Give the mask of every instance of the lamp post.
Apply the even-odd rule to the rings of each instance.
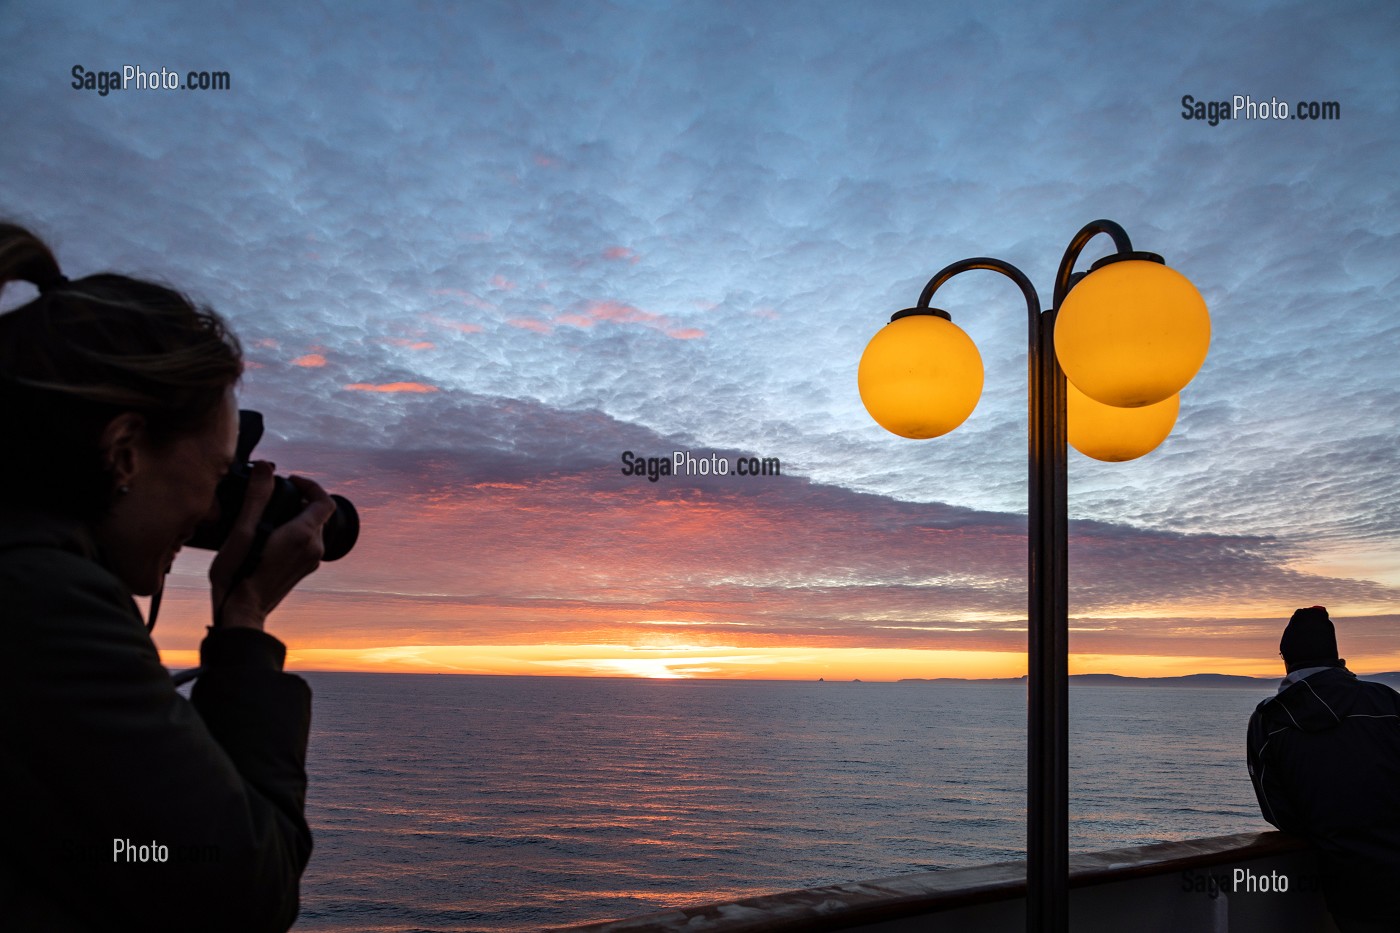
[[[1067,246],[1056,275],[1053,306],[1044,312],[1031,281],[1015,265],[993,258],[971,258],[946,266],[927,283],[916,306],[900,312],[870,341],[859,365],[859,387],[866,409],[885,429],[909,438],[931,438],[955,429],[973,410],[983,387],[980,354],[946,311],[929,306],[935,291],[955,275],[977,268],[999,272],[1018,284],[1027,302],[1029,368],[1027,930],[1063,933],[1068,930],[1068,647],[1067,504],[1066,495],[1067,373],[1075,396],[1067,431],[1080,451],[1102,460],[1129,460],[1155,449],[1175,422],[1179,392],[1199,370],[1208,349],[1210,325],[1205,305],[1193,286],[1155,254],[1134,251],[1127,233],[1114,221],[1098,220],[1084,226]],[[1086,243],[1100,233],[1110,235],[1117,251],[1081,274],[1072,270]]]

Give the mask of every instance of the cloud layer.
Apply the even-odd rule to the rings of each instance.
[[[950,281],[938,298],[980,346],[988,374],[981,406],[954,435],[919,444],[888,436],[860,408],[854,369],[867,339],[945,263],[991,254],[1024,268],[1046,302],[1060,252],[1081,223],[1109,216],[1198,285],[1213,314],[1212,350],[1164,447],[1135,464],[1104,465],[1071,454],[1073,612],[1103,624],[1079,637],[1085,651],[1174,654],[1178,642],[1319,601],[1377,620],[1400,612],[1400,442],[1396,436],[1400,215],[1395,4],[1359,3],[1338,11],[1276,2],[1137,11],[1094,1],[1049,10],[997,2],[974,11],[930,3],[782,5],[480,3],[437,10],[240,7],[236,14],[20,2],[0,27],[11,60],[0,79],[8,109],[0,208],[51,238],[70,276],[109,268],[171,280],[227,314],[249,348],[243,403],[267,413],[267,449],[365,503],[366,540],[344,569],[329,566],[315,584],[326,600],[397,608],[392,624],[359,620],[341,635],[385,645],[423,636],[470,643],[619,637],[684,622],[693,638],[742,631],[749,642],[1013,649],[1024,621],[1025,312],[1011,283],[980,272]],[[621,451],[779,457],[782,479],[648,482],[619,474]],[[69,87],[72,66],[228,70],[229,92],[89,92]],[[1181,117],[1184,97],[1339,101],[1341,121],[1197,121]],[[1095,240],[1080,267],[1108,250]]]

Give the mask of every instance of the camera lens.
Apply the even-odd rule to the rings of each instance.
[[[360,525],[357,510],[347,498],[333,493],[331,497],[336,504],[336,510],[323,528],[324,560],[329,561],[337,560],[349,553],[356,543],[359,535]]]
[[[252,464],[237,464],[221,481],[216,492],[219,505],[219,521],[200,524],[187,544],[192,547],[216,551],[222,547],[243,507],[252,471]],[[348,499],[340,495],[331,494],[337,509],[322,528],[323,560],[332,561],[342,558],[352,550],[358,539],[360,525],[357,511]],[[274,476],[273,493],[259,521],[258,530],[260,534],[267,534],[299,515],[305,504],[300,492],[286,476]]]

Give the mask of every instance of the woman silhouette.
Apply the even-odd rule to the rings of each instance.
[[[0,797],[7,842],[0,850],[0,916],[6,929],[286,930],[297,917],[299,880],[313,845],[304,812],[310,692],[304,681],[281,670],[286,648],[263,629],[266,616],[322,559],[321,529],[335,506],[317,483],[292,477],[307,503],[301,513],[272,534],[252,575],[235,576],[272,487],[272,465],[256,464],[243,510],[209,571],[213,604],[222,608],[201,647],[202,674],[189,701],[175,691],[132,596],[158,594],[174,557],[199,524],[217,513],[214,492],[234,453],[238,418],[234,390],[243,369],[240,346],[219,315],[160,285],[109,273],[68,280],[46,245],[22,227],[0,223],[0,286],[27,280],[40,295],[0,317],[0,627],[7,644],[0,672]]]

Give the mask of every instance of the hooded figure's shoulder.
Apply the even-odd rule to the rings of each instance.
[[[1357,679],[1357,686],[1358,698],[1376,712],[1400,715],[1400,693],[1385,683]]]
[[[1340,724],[1345,714],[1339,707],[1349,707],[1350,703],[1345,695],[1355,682],[1355,677],[1343,669],[1334,669],[1317,673],[1294,683],[1260,705],[1263,717],[1271,728],[1294,728],[1304,732],[1319,732],[1334,728]],[[1337,675],[1347,678],[1351,685],[1340,679]]]
[[[1303,732],[1314,733],[1334,729],[1353,716],[1366,718],[1400,716],[1400,694],[1384,684],[1360,680],[1350,671],[1342,667],[1321,671],[1304,678],[1259,704],[1254,714],[1269,731],[1285,728],[1293,728]]]

